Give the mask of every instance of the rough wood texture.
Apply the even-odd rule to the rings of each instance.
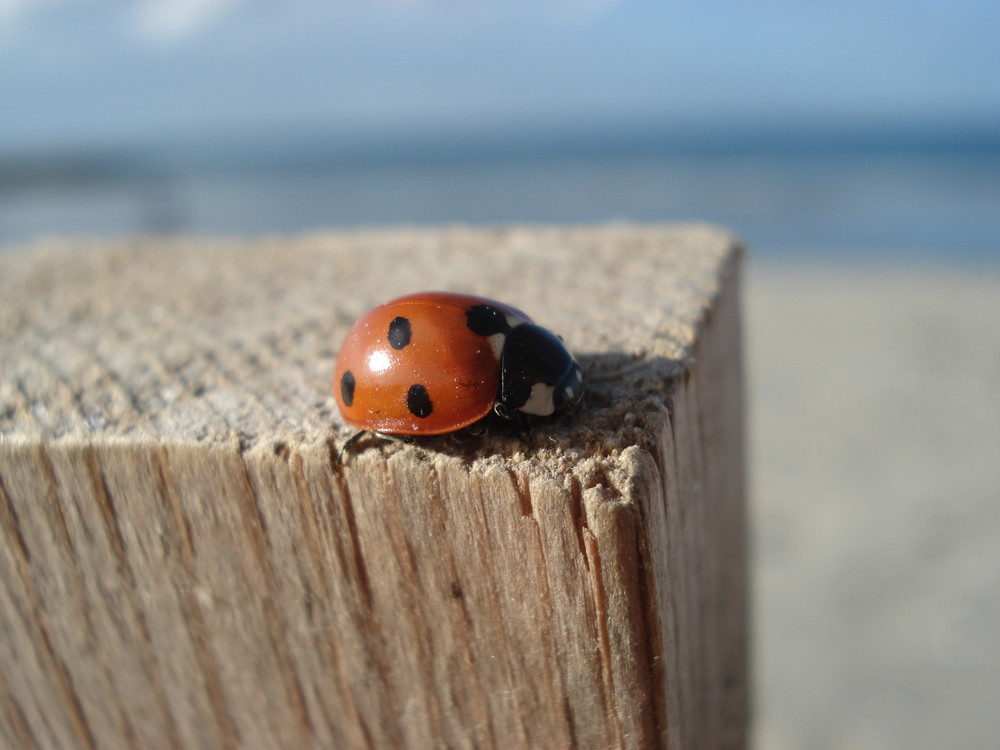
[[[626,747],[739,748],[746,742],[748,690],[738,247],[730,236],[704,226],[364,232],[257,241],[162,240],[60,248],[48,243],[0,259],[0,735],[3,747],[86,748]],[[337,345],[353,318],[377,302],[426,287],[466,291],[509,301],[564,337],[586,368],[589,388],[583,411],[539,430],[530,449],[508,434],[365,445],[343,468],[333,458],[348,430],[340,422],[328,387]]]

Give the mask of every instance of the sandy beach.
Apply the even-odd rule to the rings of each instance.
[[[1000,273],[936,268],[838,266],[789,268],[773,264],[750,267],[746,296],[753,538],[755,543],[755,650],[757,746],[763,748],[995,748],[1000,733],[1000,497]]]

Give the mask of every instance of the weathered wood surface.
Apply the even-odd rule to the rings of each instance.
[[[358,232],[247,242],[186,239],[53,247],[51,242],[0,259],[0,745],[13,748],[608,747],[733,748],[744,746],[748,712],[747,623],[738,245],[711,227],[610,227],[601,228]],[[539,430],[530,449],[508,434],[365,445],[343,468],[333,458],[348,430],[340,421],[328,387],[337,345],[353,319],[376,302],[427,287],[470,292],[509,301],[562,335],[587,369],[588,394],[582,411]]]

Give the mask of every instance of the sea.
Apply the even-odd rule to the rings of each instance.
[[[29,152],[0,151],[0,244],[9,248],[46,236],[123,236],[139,234],[193,234],[252,237],[372,226],[563,224],[622,222],[712,222],[741,235],[758,259],[918,261],[1000,266],[1000,126],[875,129],[670,130],[653,128],[610,132],[555,131],[543,134],[441,134],[419,137],[332,137],[318,132],[195,139]]]

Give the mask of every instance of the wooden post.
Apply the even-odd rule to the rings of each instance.
[[[52,242],[0,258],[0,742],[9,748],[737,748],[745,746],[748,708],[746,567],[738,244],[713,228],[611,226],[602,228],[357,232],[254,241],[167,239],[58,247]],[[464,291],[508,301],[563,337],[585,367],[588,391],[582,411],[539,429],[530,448],[509,433],[363,444],[344,467],[334,457],[347,434],[329,390],[336,349],[351,320],[379,301],[422,288]]]

